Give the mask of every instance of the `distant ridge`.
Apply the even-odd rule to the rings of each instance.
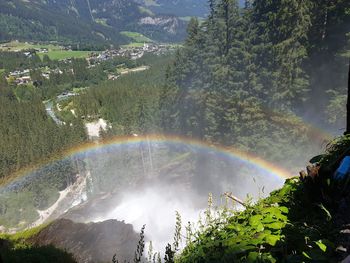
[[[163,42],[178,42],[184,40],[186,29],[186,22],[170,12],[166,14],[151,9],[139,0],[62,0],[58,1],[50,0],[45,1],[35,0],[30,1],[12,0],[10,1],[0,0],[0,41],[3,42],[16,39],[29,41],[55,41],[69,43],[83,43],[92,45],[101,44],[124,44],[128,42],[128,38],[120,34],[121,31],[128,31],[139,32],[156,41]],[[167,4],[162,7],[167,9]]]

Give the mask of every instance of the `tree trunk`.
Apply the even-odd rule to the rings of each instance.
[[[347,120],[346,126],[346,130],[344,134],[345,135],[349,135],[350,133],[350,62],[349,60],[349,65],[348,82],[348,87],[347,108],[347,112],[346,116]]]

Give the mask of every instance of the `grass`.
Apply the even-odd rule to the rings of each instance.
[[[51,224],[51,221],[50,223],[46,223],[41,225],[40,226],[18,232],[14,234],[0,234],[0,239],[4,239],[13,241],[13,242],[17,243],[17,245],[23,244],[25,241],[36,235],[42,230]]]
[[[92,51],[77,51],[63,50],[63,47],[57,45],[49,44],[37,44],[25,42],[12,41],[7,43],[0,45],[0,51],[12,51],[12,52],[25,50],[32,49],[47,49],[48,51],[47,53],[39,52],[38,54],[42,60],[45,54],[48,55],[51,60],[60,60],[70,58],[86,58]]]
[[[139,9],[139,11],[143,14],[149,15],[150,16],[154,16],[154,13],[150,10],[144,7],[140,6]]]
[[[133,42],[126,45],[124,45],[121,47],[128,48],[139,47],[143,47],[144,43]]]
[[[342,53],[340,53],[341,56],[346,58],[350,58],[350,50],[345,50],[347,51],[343,51]]]
[[[44,56],[44,55],[48,55],[51,60],[61,60],[69,58],[87,58],[92,51],[73,51],[59,50],[56,50],[52,51],[48,51],[48,53],[38,53],[39,56],[42,60]]]
[[[20,51],[30,49],[36,49],[45,48],[49,50],[60,50],[63,48],[59,46],[51,44],[37,44],[25,42],[12,41],[4,44],[2,44],[0,46],[0,51]]]
[[[106,19],[100,18],[102,19],[95,19],[95,22],[104,26],[108,26],[106,27],[110,26],[107,24],[107,19]]]
[[[129,38],[134,42],[139,43],[149,43],[154,41],[140,33],[136,32],[127,31],[123,31],[119,33]]]
[[[81,88],[73,88],[73,93],[79,94],[81,92],[89,88],[90,87],[83,87]]]
[[[19,232],[13,235],[7,234],[0,234],[0,239],[6,240],[5,245],[1,247],[0,251],[2,262],[7,263],[12,262],[10,263],[24,262],[31,263],[46,262],[69,263],[76,263],[72,255],[62,250],[56,248],[52,246],[36,246],[31,243],[30,239],[34,237],[51,224],[52,223],[46,223],[38,227]]]
[[[155,0],[144,0],[144,4],[147,6],[161,6],[158,4],[157,3]]]

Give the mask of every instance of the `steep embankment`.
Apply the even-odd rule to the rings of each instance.
[[[29,243],[35,246],[43,246],[52,245],[55,247],[71,253],[77,261],[82,263],[103,262],[110,262],[114,254],[118,254],[118,258],[128,260],[132,260],[136,246],[139,239],[138,235],[133,229],[132,225],[117,221],[118,220],[110,220],[98,223],[91,223],[87,224],[77,223],[67,219],[60,219],[50,224],[28,240]]]
[[[349,184],[345,181],[338,181],[334,179],[334,173],[345,156],[349,155],[350,143],[350,137],[345,137],[337,140],[330,145],[326,154],[312,160],[313,164],[308,167],[308,175],[297,178],[287,180],[283,188],[274,192],[267,198],[260,201],[254,205],[247,204],[245,211],[233,215],[226,212],[215,218],[208,220],[204,229],[192,235],[192,240],[178,258],[176,262],[311,262],[349,262],[344,259],[349,255],[350,243],[349,233],[350,215],[350,205]]]
[[[9,263],[20,262],[35,263],[40,262],[61,263],[79,262],[77,263],[111,262],[113,255],[117,254],[120,259],[130,260],[133,258],[135,249],[139,238],[138,234],[134,231],[132,226],[116,220],[110,220],[102,222],[89,224],[77,223],[67,219],[59,219],[49,224],[45,225],[12,235],[4,235],[0,236],[0,262]]]

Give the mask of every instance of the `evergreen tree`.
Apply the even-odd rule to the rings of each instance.
[[[299,0],[286,1],[282,0],[278,2],[272,1],[254,1],[253,6],[252,23],[256,25],[256,37],[254,41],[256,46],[257,57],[255,62],[258,66],[259,78],[260,83],[266,88],[261,95],[268,104],[269,107],[275,109],[290,110],[292,106],[292,100],[301,101],[306,91],[308,84],[307,77],[302,67],[302,63],[307,55],[306,51],[307,35],[311,24],[310,15],[310,2]]]

